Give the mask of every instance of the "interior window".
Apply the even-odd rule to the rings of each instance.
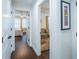
[[[15,21],[15,30],[21,30],[20,25],[20,18],[17,18],[16,16]]]
[[[23,18],[22,21],[22,28],[28,28],[28,19],[27,18]]]

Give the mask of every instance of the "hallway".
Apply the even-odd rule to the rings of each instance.
[[[77,13],[76,8],[77,10],[77,5],[75,4],[76,0],[44,0],[3,0],[2,3],[2,35],[2,59],[73,59],[71,58],[76,59],[77,53],[77,49],[76,45],[77,41],[77,20],[76,15]]]
[[[48,59],[48,51],[46,51],[42,52],[41,56],[37,56],[33,49],[32,48],[27,46],[28,45],[22,44],[21,45],[21,46],[15,50],[16,51],[12,53],[11,58],[12,59]]]

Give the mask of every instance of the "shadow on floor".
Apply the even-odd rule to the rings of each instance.
[[[48,55],[49,53],[48,52],[50,51],[46,51],[42,52],[41,56],[37,56],[33,49],[30,47],[24,44],[20,44],[22,45],[18,48],[13,52],[12,51],[11,58],[12,59],[48,59]]]

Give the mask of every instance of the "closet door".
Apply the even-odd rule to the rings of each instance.
[[[12,43],[11,45],[13,35],[12,35],[13,33],[12,29],[13,29],[12,25],[13,25],[12,20],[11,16],[12,18],[11,11],[11,0],[2,0],[2,59],[10,59],[12,47]]]

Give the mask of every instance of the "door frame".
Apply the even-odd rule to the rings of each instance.
[[[49,52],[50,52],[50,31],[49,31],[49,22],[47,22],[47,15],[46,15],[46,22],[47,24],[46,24],[46,27],[48,28],[48,31],[49,31]],[[43,2],[39,4],[39,8],[40,10],[39,10],[39,17],[40,19],[39,19],[41,21],[41,18],[42,18],[42,13],[41,13],[41,6],[46,0],[43,0]],[[48,21],[49,21],[49,12],[50,10],[48,10]],[[41,43],[41,34],[40,34],[40,43]],[[40,32],[41,32],[41,26],[40,26]],[[50,7],[50,2],[48,2]],[[49,53],[49,58],[50,58],[50,53]],[[41,25],[41,22],[40,22],[40,25]],[[49,9],[51,9],[49,8]],[[50,0],[49,0],[50,1]],[[47,26],[48,26],[48,27]],[[41,52],[40,53],[41,53]]]

